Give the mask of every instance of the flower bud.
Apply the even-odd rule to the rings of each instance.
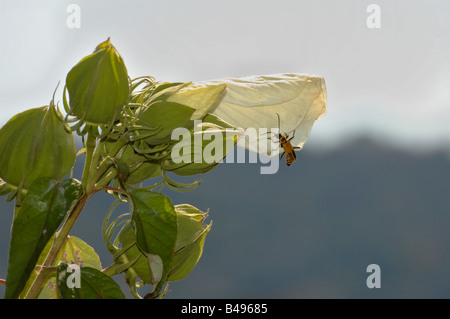
[[[159,176],[161,173],[161,167],[159,164],[150,162],[151,161],[145,161],[140,164],[140,165],[135,167],[130,173],[127,180],[127,184],[134,185],[139,184],[145,181],[145,180]]]
[[[150,130],[145,129],[136,134],[139,135],[145,134],[145,142],[150,145],[158,145],[170,141],[171,131],[178,127],[193,128],[193,121],[191,121],[191,117],[195,110],[187,106],[178,103],[163,101],[156,101],[149,106],[141,109],[137,115],[139,120],[146,128],[150,128]]]
[[[202,254],[205,238],[211,227],[212,223],[204,224],[203,222],[207,215],[195,207],[188,204],[175,205],[175,210],[177,214],[177,237],[170,267],[168,281],[180,280],[189,274],[196,265]],[[131,222],[123,227],[118,236],[121,247],[128,247],[122,254],[118,254],[114,261],[118,267],[125,264],[132,264],[124,270],[130,286],[134,285],[136,279],[139,278],[146,284],[155,284],[155,272],[158,268],[151,258],[140,250],[136,242],[136,234]]]
[[[127,70],[122,58],[118,52],[108,39],[108,40],[98,45],[93,53],[84,58],[69,71],[66,80],[66,84],[70,99],[69,103],[70,109],[68,113],[85,122],[93,124],[108,124],[117,119],[119,113],[128,100],[129,96],[129,86]]]
[[[201,211],[195,207],[188,204],[175,205],[175,210],[177,213],[177,218],[178,230],[177,239],[174,251],[175,251],[172,261],[168,278],[168,281],[180,280],[187,276],[193,269],[202,255],[205,238],[211,227],[212,223],[204,224],[203,222],[207,215],[207,213]]]
[[[119,235],[119,242],[122,247],[130,247],[124,253],[118,256],[114,262],[118,265],[122,264],[126,264],[133,260],[135,261],[132,266],[125,270],[126,276],[127,281],[130,286],[134,286],[137,278],[140,278],[144,283],[148,284],[152,284],[154,283],[150,264],[146,256],[141,252],[136,243],[136,238],[135,231],[131,223],[129,223],[123,227]]]
[[[226,84],[201,84],[189,83],[185,84],[175,83],[161,83],[156,85],[151,95],[148,99],[144,99],[144,105],[137,112],[136,116],[140,125],[144,127],[136,134],[145,136],[145,142],[151,145],[156,145],[167,142],[171,140],[171,134],[174,129],[182,127],[189,129],[193,128],[194,120],[203,118],[207,112],[217,105],[226,87]],[[148,93],[144,91],[143,94]]]
[[[0,129],[0,177],[8,183],[16,187],[28,188],[34,180],[40,177],[48,177],[56,180],[60,180],[70,171],[73,166],[75,161],[76,151],[74,140],[72,134],[66,130],[62,116],[53,104],[48,106],[30,109],[14,116]]]
[[[159,162],[149,160],[147,157],[136,152],[131,144],[127,144],[115,157],[118,163],[126,166],[127,170],[127,174],[126,178],[122,181],[128,184],[133,185],[138,184],[143,182],[147,179],[159,176],[161,172],[161,168]],[[114,145],[116,141],[112,140],[106,142],[105,147],[106,153],[102,156],[107,156],[109,151]]]
[[[226,156],[231,149],[235,146],[239,132],[235,130],[232,126],[213,115],[209,114],[203,118],[201,125],[196,126],[193,130],[185,132],[171,150],[170,154],[162,160],[161,166],[164,170],[169,171],[181,176],[186,176],[199,174],[208,172],[217,166]]]

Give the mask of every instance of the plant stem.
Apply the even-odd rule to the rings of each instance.
[[[117,175],[117,171],[113,168],[109,168],[105,173],[105,175],[99,180],[98,181],[95,186],[96,189],[101,189],[108,185]]]
[[[106,186],[103,189],[103,190],[116,192],[124,194],[126,194],[128,193],[124,190],[112,187]]]
[[[103,273],[109,276],[110,277],[111,277],[118,274],[116,270],[116,266],[117,265],[113,264],[109,266],[103,269],[102,268],[102,273]]]
[[[92,158],[96,145],[96,139],[92,131],[92,128],[90,128],[87,134],[86,147],[86,157],[82,178],[82,184],[85,188],[86,189],[90,186],[87,182],[90,174]]]
[[[88,182],[93,185],[99,181],[102,177],[108,170],[112,164],[111,159],[115,157],[129,141],[129,137],[128,134],[124,134],[120,139],[118,139],[105,158],[100,162],[96,168],[91,171],[96,172],[89,178]],[[100,144],[105,142],[100,142],[97,147],[104,146]],[[101,186],[108,185],[105,184]],[[108,182],[109,183],[110,179]]]
[[[25,298],[28,299],[36,299],[42,287],[48,276],[51,272],[47,271],[47,267],[52,267],[55,261],[57,256],[64,245],[67,239],[70,232],[76,221],[87,202],[94,194],[84,194],[79,200],[70,213],[66,221],[63,225],[56,238],[54,243],[47,256],[45,261],[42,266],[40,271],[32,285],[29,290]]]
[[[66,242],[70,232],[89,199],[98,191],[104,187],[108,189],[108,184],[116,174],[115,170],[109,171],[111,165],[109,158],[105,158],[101,163],[98,163],[100,158],[101,147],[104,147],[103,141],[98,143],[92,128],[90,128],[87,134],[87,139],[85,144],[86,150],[86,158],[82,178],[82,185],[85,192],[72,209],[57,236],[42,266],[40,271],[26,295],[26,299],[36,299],[42,287],[51,272],[48,268],[54,266],[56,258]],[[129,140],[128,135],[124,135],[118,140],[108,155],[112,157],[116,156],[119,151],[126,145]],[[105,172],[107,172],[106,181],[102,178],[103,184],[98,188],[96,184]],[[123,192],[111,187],[110,190]],[[104,269],[110,273],[113,269]]]

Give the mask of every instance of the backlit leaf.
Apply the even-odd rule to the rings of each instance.
[[[163,272],[161,280],[165,281],[173,255],[177,236],[177,218],[176,213],[170,199],[162,194],[149,191],[138,190],[131,193],[133,209],[132,221],[136,232],[136,241],[139,249],[148,255],[157,255],[161,258],[163,266]]]
[[[67,271],[68,265],[65,263],[60,263],[57,268],[57,285],[59,293],[62,299],[124,299],[125,297],[116,282],[110,277],[104,274],[99,270],[89,267],[79,267],[80,283],[80,287],[68,287],[68,280],[72,273]]]
[[[81,186],[79,182],[73,179],[69,179],[59,182],[46,178],[42,178],[35,181],[30,188],[21,207],[17,207],[12,227],[9,257],[8,272],[7,276],[5,298],[12,299],[17,298],[23,289],[41,254],[50,239],[61,224],[70,208],[75,204],[81,193]]]

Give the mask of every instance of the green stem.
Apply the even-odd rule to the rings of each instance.
[[[109,266],[103,269],[102,268],[102,273],[103,273],[109,276],[110,277],[111,277],[118,274],[116,270],[116,266],[117,265],[113,264]]]
[[[116,169],[112,168],[112,167],[108,169],[103,177],[95,184],[95,188],[99,190],[103,189],[105,187],[118,175]]]
[[[91,172],[91,166],[93,154],[96,146],[96,139],[93,132],[92,133],[92,128],[90,128],[87,134],[86,147],[86,157],[82,178],[82,184],[85,188],[87,190],[90,185],[88,183],[89,176]]]
[[[104,177],[101,176],[110,174],[110,168],[112,164],[111,159],[115,157],[121,150],[129,142],[129,138],[128,134],[124,134],[114,145],[109,152],[105,158],[101,161],[99,165],[91,171],[96,172],[89,178],[88,183],[94,186],[95,185],[97,190],[99,187],[99,180],[104,180]],[[103,147],[104,142],[100,142],[97,148]],[[107,185],[107,183],[101,183],[100,188]],[[109,179],[108,183],[115,177],[114,175],[113,177]],[[97,185],[94,184],[97,183]],[[97,160],[98,162],[98,157]]]
[[[103,149],[105,145],[105,141],[99,141],[95,147],[93,151],[89,169],[90,174],[86,181],[86,185],[90,185],[91,186],[95,184],[95,177],[96,173],[99,168],[99,163],[102,147]]]
[[[122,136],[115,144],[103,161],[99,163],[102,148],[105,142],[101,141],[98,143],[92,128],[89,128],[85,145],[86,149],[86,158],[82,178],[82,183],[84,190],[84,194],[73,208],[58,234],[39,272],[25,297],[27,299],[36,299],[43,285],[52,271],[50,267],[54,266],[56,258],[66,242],[70,232],[89,199],[98,191],[107,186],[112,179],[116,176],[117,172],[111,166],[110,158],[116,156],[119,152],[129,141],[128,135]],[[108,273],[113,272],[110,268],[105,269]]]
[[[64,245],[67,239],[69,234],[81,212],[85,206],[87,202],[92,196],[94,194],[84,194],[79,200],[70,213],[66,221],[63,225],[56,238],[54,243],[47,256],[45,261],[42,266],[40,271],[32,285],[29,290],[25,298],[28,299],[36,299],[43,285],[51,272],[49,268],[53,266],[57,256]]]
[[[125,194],[126,194],[128,193],[124,190],[112,187],[106,186],[101,190],[111,191],[120,193]]]
[[[82,184],[85,191],[83,195],[78,201],[69,214],[69,215],[58,234],[40,270],[28,292],[25,298],[30,299],[36,299],[42,287],[48,277],[52,272],[50,268],[54,265],[56,258],[63,247],[76,221],[90,198],[100,189],[107,186],[108,182],[103,178],[106,178],[110,181],[115,177],[114,171],[109,171],[111,164],[110,159],[106,157],[100,164],[98,163],[101,155],[101,150],[105,142],[102,141],[98,143],[92,128],[90,128],[87,134],[87,139],[85,144],[86,148],[86,158],[82,178]],[[122,136],[115,144],[108,155],[114,157],[129,141],[128,136]],[[104,184],[100,187],[96,184],[102,176]],[[106,270],[109,272],[113,270]]]

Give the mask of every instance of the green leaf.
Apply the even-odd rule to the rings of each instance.
[[[91,246],[79,238],[74,236],[69,236],[56,258],[52,266],[56,267],[60,262],[71,263],[75,263],[80,266],[88,266],[100,270],[102,269],[100,258]],[[43,285],[37,299],[58,299],[59,297],[56,287],[56,272],[52,272]],[[30,277],[25,288],[22,292],[21,297],[24,297],[39,272],[35,270]],[[52,241],[50,240],[38,260],[37,264],[42,264],[44,261],[52,245]]]
[[[73,263],[77,264],[81,267],[87,266],[101,270],[102,268],[100,258],[93,248],[83,240],[77,237],[73,236],[69,236],[60,252],[59,253],[53,265],[56,266],[60,261],[68,263]]]
[[[174,207],[169,198],[162,194],[149,191],[138,190],[131,193],[132,205],[132,220],[136,235],[136,241],[139,249],[147,255],[147,257],[153,259],[150,261],[155,263],[155,259],[153,255],[157,255],[161,260],[163,268],[160,282],[165,282],[173,255],[177,236],[177,216]]]
[[[34,272],[33,270],[26,284],[19,297],[19,299],[23,299],[26,295],[38,274],[39,274],[39,267],[35,267]],[[41,253],[36,263],[36,265],[42,265],[44,262],[53,244],[53,243],[55,236],[54,234],[51,239],[50,239],[45,247]],[[44,290],[42,288],[41,292]]]
[[[17,298],[23,289],[30,275],[33,270],[40,255],[50,239],[61,224],[70,208],[73,206],[78,199],[82,191],[80,183],[73,179],[69,179],[59,182],[46,178],[42,178],[35,181],[30,188],[21,207],[17,207],[13,223],[10,246],[8,272],[7,276],[5,298],[10,299]]]
[[[180,280],[188,275],[196,265],[202,253],[205,238],[211,227],[211,223],[208,225],[202,224],[208,214],[189,204],[183,204],[172,207],[175,209],[177,226],[175,246],[173,250],[168,250],[168,255],[172,255],[169,270],[167,274],[167,259],[163,260],[166,262],[164,266],[162,258],[154,253],[149,253],[140,248],[136,238],[141,234],[135,227],[135,222],[131,222],[125,221],[125,224],[120,231],[116,240],[119,245],[114,253],[113,258],[116,273],[124,272],[126,280],[130,288],[130,292],[137,298],[141,298],[135,288],[143,283],[154,285],[154,289],[149,296],[155,297],[159,295],[160,289],[165,282],[169,281]],[[143,193],[149,197],[160,194],[141,191],[138,195],[134,194],[134,198],[139,198],[139,201],[145,201],[146,205],[152,204],[154,209],[161,205],[156,201],[152,203],[150,199],[146,200],[142,198]],[[144,230],[144,235],[150,235],[146,240],[151,241],[151,235],[156,231],[147,226],[148,230]],[[159,197],[161,201],[167,202],[163,195],[155,197]],[[141,279],[140,283],[136,284],[137,278]],[[163,229],[166,227],[160,225],[159,229]],[[164,244],[159,243],[160,246],[164,246]],[[169,203],[170,208],[173,206]],[[159,247],[162,251],[163,247]]]
[[[57,285],[60,296],[64,299],[125,299],[125,297],[117,283],[111,278],[95,268],[87,267],[82,267],[78,268],[79,274],[79,281],[80,287],[69,287],[68,282],[72,282],[70,276],[77,276],[77,269],[74,273],[67,271],[69,266],[65,263],[60,263],[57,268]]]

